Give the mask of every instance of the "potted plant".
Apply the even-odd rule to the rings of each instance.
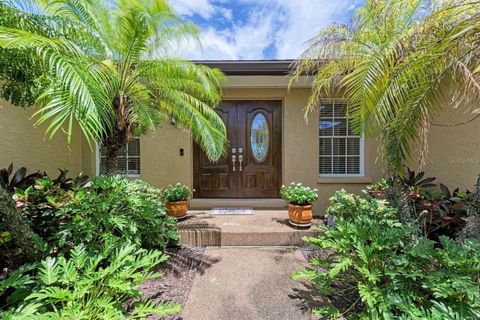
[[[317,189],[312,189],[308,187],[304,186],[300,183],[292,183],[288,186],[282,186],[280,191],[282,198],[288,202],[288,207],[289,221],[291,225],[303,227],[311,225],[311,220],[313,219],[312,204],[314,202],[318,199]]]
[[[174,217],[178,219],[186,216],[188,209],[188,198],[192,195],[192,190],[188,186],[178,183],[174,185],[170,185],[162,190],[162,197],[164,201],[167,210],[167,214]]]

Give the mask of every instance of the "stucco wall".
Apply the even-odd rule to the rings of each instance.
[[[474,189],[474,185],[480,172],[480,117],[470,122],[462,125],[449,127],[432,125],[428,134],[429,144],[428,163],[424,169],[428,176],[433,176],[437,178],[437,181],[452,187],[468,188],[470,190]],[[454,109],[446,105],[438,117],[432,121],[435,124],[447,125],[458,124],[473,119],[476,115],[464,110],[458,109]]]
[[[192,172],[192,145],[190,135],[186,132],[166,123],[157,129],[156,131],[142,137],[140,142],[141,166],[141,178],[149,183],[158,187],[163,187],[178,182],[192,186],[193,185]],[[180,157],[180,149],[184,149],[184,155]]]
[[[0,100],[0,130],[1,134],[0,145],[0,168],[4,168],[13,162],[15,170],[24,165],[31,173],[38,170],[45,171],[52,176],[56,176],[58,172],[57,168],[68,168],[72,174],[78,174],[82,169],[82,155],[81,138],[79,130],[75,130],[69,151],[66,136],[60,132],[51,140],[45,136],[45,126],[34,128],[34,120],[30,119],[34,110],[33,108],[24,109],[12,106],[4,100]]]

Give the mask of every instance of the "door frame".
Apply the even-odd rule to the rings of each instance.
[[[221,99],[222,103],[224,101],[278,101],[280,106],[279,105],[280,113],[280,128],[281,132],[280,137],[280,146],[281,160],[279,164],[280,169],[278,173],[280,175],[279,180],[281,186],[284,182],[285,157],[283,155],[284,149],[284,134],[285,118],[284,120],[285,96],[270,96],[272,97],[264,96],[260,97],[250,96],[245,97],[243,96],[229,96]],[[190,138],[191,143],[190,146],[191,153],[190,174],[190,180],[193,188],[195,177],[195,168],[194,170],[195,162],[194,146],[195,142]],[[194,191],[191,199],[218,199],[216,198],[212,198],[196,196]],[[241,198],[231,198],[234,199],[262,199],[260,198],[239,197]],[[267,199],[278,199],[280,198],[274,197],[273,197]],[[228,198],[217,198],[220,199],[230,199]]]

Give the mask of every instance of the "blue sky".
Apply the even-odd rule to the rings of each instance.
[[[363,4],[364,0],[172,0],[171,3],[176,11],[186,19],[195,22],[202,30],[201,43],[203,48],[190,44],[181,49],[179,53],[187,58],[212,60],[217,59],[282,59],[297,58],[305,47],[305,43],[324,27],[336,21],[346,22],[350,20],[359,6]]]

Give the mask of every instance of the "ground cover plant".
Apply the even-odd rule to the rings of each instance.
[[[151,270],[169,257],[163,251],[167,245],[176,245],[178,238],[175,220],[166,215],[161,199],[161,192],[144,182],[120,177],[97,177],[90,179],[82,175],[75,178],[67,178],[68,171],[62,170],[56,179],[44,174],[27,175],[26,168],[21,168],[15,175],[0,187],[1,197],[1,210],[0,228],[2,252],[2,272],[0,276],[0,319],[18,319],[23,317],[30,319],[96,319],[100,313],[107,319],[134,318],[145,318],[150,314],[163,315],[179,311],[179,305],[143,301],[140,295],[139,284],[146,280],[160,276]],[[26,238],[34,249],[34,254],[24,254]],[[9,209],[16,221],[6,219],[5,208]],[[11,174],[14,170],[10,167],[1,171]],[[7,192],[3,186],[15,185]]]

